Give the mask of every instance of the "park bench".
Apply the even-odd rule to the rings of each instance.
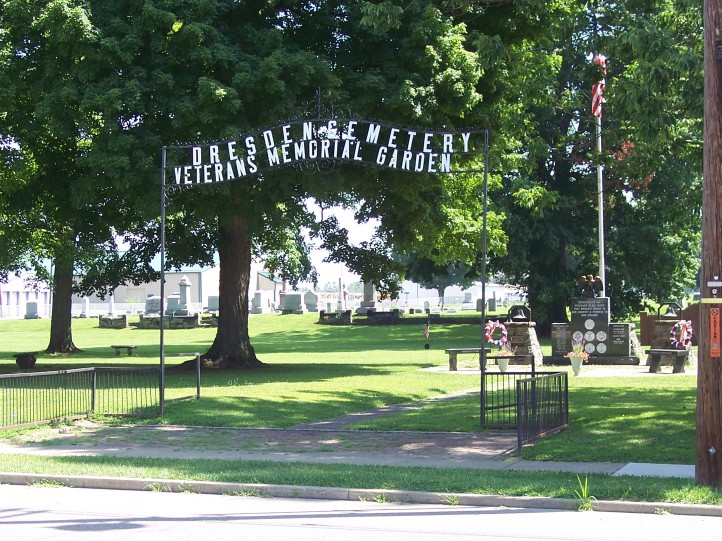
[[[460,354],[473,354],[480,355],[481,349],[479,348],[448,348],[450,349],[445,349],[445,353],[447,353],[449,357],[449,371],[457,371],[457,356]]]
[[[127,355],[128,356],[132,356],[133,349],[137,348],[135,347],[137,346],[125,345],[112,345],[109,347],[114,348],[116,357],[117,356],[119,356],[122,349],[126,349]]]
[[[647,364],[649,365],[649,373],[656,373],[660,372],[660,366],[663,356],[673,357],[673,373],[685,373],[684,367],[689,355],[689,350],[685,349],[649,349],[644,351],[649,355]]]
[[[13,354],[16,360],[16,364],[21,368],[33,368],[37,360],[37,356],[38,352],[24,352],[20,353]]]

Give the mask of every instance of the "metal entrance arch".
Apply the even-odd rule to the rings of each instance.
[[[163,146],[161,156],[160,231],[161,257],[160,383],[160,412],[164,414],[165,396],[165,360],[164,337],[165,299],[165,235],[166,205],[169,194],[195,187],[233,181],[289,167],[305,170],[327,170],[339,165],[363,165],[419,174],[483,174],[482,301],[480,342],[483,367],[485,360],[483,337],[486,296],[487,201],[489,136],[485,129],[453,130],[437,130],[405,127],[343,115],[321,115],[320,105],[316,117],[297,119],[221,141],[201,143],[181,143]],[[166,182],[170,171],[171,182]]]

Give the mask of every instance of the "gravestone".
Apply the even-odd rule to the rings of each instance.
[[[219,296],[209,296],[208,299],[208,307],[207,305],[208,312],[218,312],[219,310]]]
[[[476,311],[478,312],[482,312],[484,306],[484,302],[483,299],[479,298],[476,302]]]
[[[99,319],[99,328],[123,329],[128,327],[128,318],[126,314],[119,315],[100,315],[98,319]]]
[[[179,282],[179,293],[178,312],[182,315],[191,313],[190,307],[191,301],[190,286],[192,285],[190,281],[186,275],[184,275]]]
[[[472,293],[470,292],[464,292],[463,303],[471,303],[472,301]]]
[[[319,300],[318,294],[313,291],[307,291],[304,295],[304,303],[306,307],[309,312],[318,312],[318,298]]]
[[[82,307],[81,312],[79,316],[81,318],[87,318],[89,314],[90,310],[90,301],[89,297],[83,297],[82,302]]]
[[[180,311],[180,293],[173,293],[166,298],[166,309],[165,314],[171,315],[179,311]]]
[[[376,300],[376,292],[375,287],[373,283],[369,282],[370,283],[364,283],[364,300],[360,304],[359,308],[355,309],[357,314],[366,314],[370,311],[375,311],[379,308],[378,304]]]
[[[286,292],[282,313],[285,314],[304,314],[308,312],[307,308],[303,301],[303,294],[299,292]]]
[[[26,302],[26,312],[23,319],[39,319],[38,311],[38,307],[37,302],[31,301]]]
[[[160,296],[150,295],[146,298],[144,310],[144,315],[160,315],[161,311],[161,300]]]
[[[257,290],[254,295],[252,302],[251,311],[252,314],[261,314],[270,313],[273,311],[272,306],[273,292],[269,290]]]

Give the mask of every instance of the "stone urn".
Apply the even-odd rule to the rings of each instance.
[[[573,372],[575,376],[578,376],[581,371],[582,365],[585,357],[577,356],[571,356],[569,357]]]
[[[501,373],[502,372],[503,373],[507,371],[509,362],[509,358],[507,357],[499,357],[497,360],[498,367]]]
[[[16,364],[22,369],[29,369],[34,368],[37,358],[36,359],[37,352],[27,352],[25,353],[20,353],[14,355],[16,359]]]

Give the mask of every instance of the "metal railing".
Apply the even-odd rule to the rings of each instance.
[[[525,445],[551,432],[563,429],[568,426],[568,381],[566,372],[551,373],[538,375],[528,372],[481,372],[480,415],[482,429],[499,429],[516,430],[518,435],[518,451]]]
[[[517,380],[531,377],[529,372],[487,372],[483,371],[481,377],[481,429],[517,429],[517,401],[516,384]]]
[[[568,380],[566,372],[558,372],[516,380],[516,391],[518,448],[519,452],[523,445],[530,443],[548,434],[559,431],[568,426],[569,418],[568,389]]]
[[[48,372],[10,374],[0,375],[0,428],[19,427],[87,416],[92,413],[112,415],[157,415],[160,410],[159,381],[159,368],[96,368],[95,367]]]

